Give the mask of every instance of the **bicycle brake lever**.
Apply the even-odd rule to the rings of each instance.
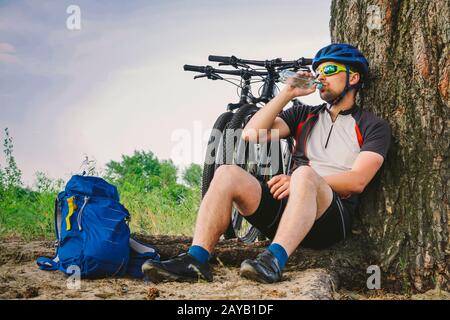
[[[203,74],[202,75],[198,75],[194,76],[194,80],[199,78],[206,77],[209,75]]]
[[[224,80],[222,79],[224,78],[219,75],[212,73],[208,75],[205,75],[209,78],[207,79],[214,80]]]

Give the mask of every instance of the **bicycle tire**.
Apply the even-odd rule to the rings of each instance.
[[[208,141],[207,149],[203,168],[202,181],[202,200],[209,188],[211,182],[214,176],[215,172],[220,165],[217,160],[217,156],[219,156],[217,153],[220,143],[220,138],[217,142],[216,140],[217,137],[212,133]],[[233,112],[225,112],[220,115],[216,120],[213,126],[213,130],[219,130],[222,134],[221,138],[223,142],[223,133],[233,116]],[[225,239],[232,239],[236,237],[232,223],[230,218],[230,223],[223,235]],[[207,160],[209,153],[213,154],[214,159],[214,163],[209,163]],[[223,157],[220,162],[223,163]]]
[[[236,145],[239,141],[234,140],[235,136],[234,131],[243,128],[243,124],[245,125],[246,118],[257,112],[259,109],[256,105],[250,104],[246,104],[239,108],[239,109],[233,116],[227,127],[228,130],[225,131],[224,143],[224,147],[225,157],[226,163],[232,164],[235,156],[228,160],[229,154],[234,155]]]
[[[237,111],[228,125],[225,133],[224,144],[226,163],[232,163],[236,160],[235,157],[236,150],[240,145],[240,136],[235,136],[235,131],[243,128],[250,117],[260,109],[256,105],[246,104]],[[258,229],[252,226],[247,222],[244,219],[239,213],[237,209],[233,207],[232,220],[232,224],[235,235],[242,241],[245,243],[253,243],[261,234]],[[245,146],[244,155],[244,163],[238,165],[247,171],[247,158],[248,154],[247,150],[247,146]],[[253,176],[256,172],[250,172]],[[243,228],[243,222],[245,226]],[[237,138],[238,141],[234,140]]]
[[[217,141],[216,142],[216,138],[212,133],[208,141],[207,149],[203,168],[202,181],[202,199],[208,190],[216,169],[217,169],[218,165],[217,161],[214,161],[214,163],[208,163],[207,158],[209,152],[213,152],[216,160],[217,155],[216,151],[217,151],[221,140]],[[223,133],[226,126],[233,117],[233,112],[225,112],[220,115],[216,120],[213,126],[213,130],[218,130]]]

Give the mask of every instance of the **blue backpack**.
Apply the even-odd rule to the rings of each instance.
[[[74,265],[78,267],[82,278],[93,278],[114,277],[128,275],[135,277],[143,277],[141,266],[148,259],[154,259],[159,260],[159,253],[155,247],[142,244],[131,238],[128,223],[130,216],[128,211],[120,202],[117,188],[99,177],[74,175],[69,181],[64,190],[58,194],[55,204],[56,253],[54,258],[40,257],[36,261],[41,270],[59,270],[68,275],[72,274]]]

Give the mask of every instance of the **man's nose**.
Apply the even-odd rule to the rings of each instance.
[[[324,73],[319,72],[317,78],[317,80],[321,81],[325,80],[326,77],[322,74]]]

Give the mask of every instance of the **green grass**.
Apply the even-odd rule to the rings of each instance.
[[[130,228],[132,232],[141,234],[150,235],[162,234],[167,235],[192,235],[196,216],[201,198],[201,193],[198,187],[192,187],[188,192],[184,200],[178,204],[174,201],[163,196],[161,190],[156,190],[146,193],[136,193],[124,191],[121,195],[121,203],[129,210],[131,217]],[[54,203],[57,192],[36,192],[25,189],[20,189],[17,193],[6,194],[0,205],[0,238],[10,238],[15,237],[27,240],[36,239],[54,239]]]
[[[179,204],[163,196],[161,190],[156,190],[143,195],[128,193],[124,193],[122,196],[123,203],[130,212],[131,216],[131,221],[130,225],[132,232],[148,235],[162,235],[192,235],[195,221],[201,198],[201,191],[197,188],[191,188],[184,200]]]
[[[20,189],[15,192],[7,193],[0,203],[0,238],[20,237],[27,240],[37,238],[54,238],[54,216],[53,212],[56,193],[45,192],[41,193],[31,191],[24,189]]]

